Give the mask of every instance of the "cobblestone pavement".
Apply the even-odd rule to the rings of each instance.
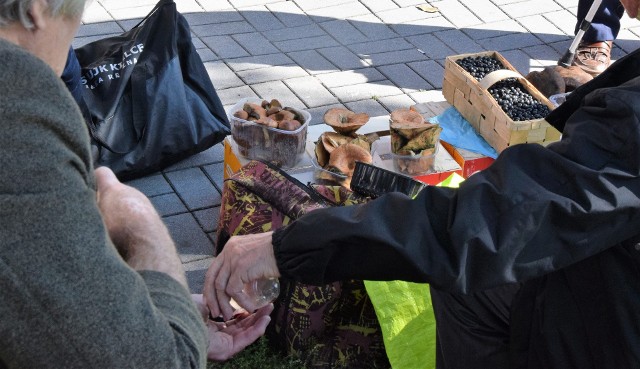
[[[311,124],[320,124],[323,113],[330,107],[345,107],[375,116],[386,115],[394,109],[424,102],[441,100],[444,59],[449,55],[497,50],[523,74],[555,63],[568,48],[573,38],[577,0],[450,0],[430,1],[408,0],[229,0],[174,0],[191,25],[194,42],[224,105],[228,108],[244,97],[278,98],[290,106],[308,110],[313,116]],[[161,214],[176,242],[186,270],[192,291],[200,291],[205,270],[211,260],[222,190],[223,146],[220,144],[157,173],[128,182],[148,195]],[[129,29],[155,6],[155,0],[95,0],[87,10],[73,46],[78,47],[95,40],[121,33]],[[640,46],[640,22],[625,15],[619,37],[615,42],[612,56],[615,60]],[[438,8],[434,13],[418,9],[418,4]]]

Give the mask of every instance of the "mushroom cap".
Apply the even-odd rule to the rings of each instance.
[[[365,113],[356,113],[344,108],[333,108],[326,111],[323,117],[325,123],[333,128],[337,132],[344,135],[351,136],[361,127],[369,121],[369,116]]]
[[[325,169],[337,173],[351,177],[355,168],[355,162],[358,161],[364,162],[370,164],[372,163],[372,157],[369,151],[357,145],[348,143],[338,147],[332,152],[328,163]]]
[[[413,110],[405,108],[401,108],[393,111],[390,115],[390,126],[393,128],[413,128],[424,124],[425,122],[424,117],[419,113]]]

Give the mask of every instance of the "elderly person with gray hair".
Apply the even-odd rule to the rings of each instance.
[[[0,0],[0,175],[0,287],[3,293],[0,308],[0,368],[188,368],[205,367],[206,358],[227,359],[260,336],[268,323],[268,307],[234,324],[203,324],[209,313],[200,302],[197,307],[188,291],[184,271],[170,235],[151,203],[142,193],[119,182],[108,168],[92,168],[87,130],[77,106],[60,78],[71,42],[80,24],[86,0]]]

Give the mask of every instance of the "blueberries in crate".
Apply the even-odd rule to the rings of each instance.
[[[493,97],[507,115],[514,121],[521,121],[545,118],[550,112],[550,108],[537,100],[523,88],[521,84],[514,79],[510,78],[499,82],[495,84],[488,90]]]
[[[470,56],[460,59],[456,60],[456,63],[478,80],[482,79],[485,75],[497,70],[501,69],[505,69],[504,65],[498,60],[492,57],[486,56]]]

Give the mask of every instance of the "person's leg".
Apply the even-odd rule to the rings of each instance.
[[[613,40],[615,40],[620,29],[620,20],[624,13],[624,8],[619,0],[603,0],[594,16],[588,29],[586,29],[579,46],[575,54],[574,64],[593,76],[596,76],[603,72],[610,64],[610,56]],[[577,33],[594,0],[580,0],[578,5],[577,20],[575,31]]]
[[[519,285],[508,285],[468,295],[454,294],[431,288],[431,296],[435,315],[437,336],[436,341],[436,369],[454,369],[485,368],[500,369],[509,367],[509,333],[510,309],[512,300],[519,289]]]

